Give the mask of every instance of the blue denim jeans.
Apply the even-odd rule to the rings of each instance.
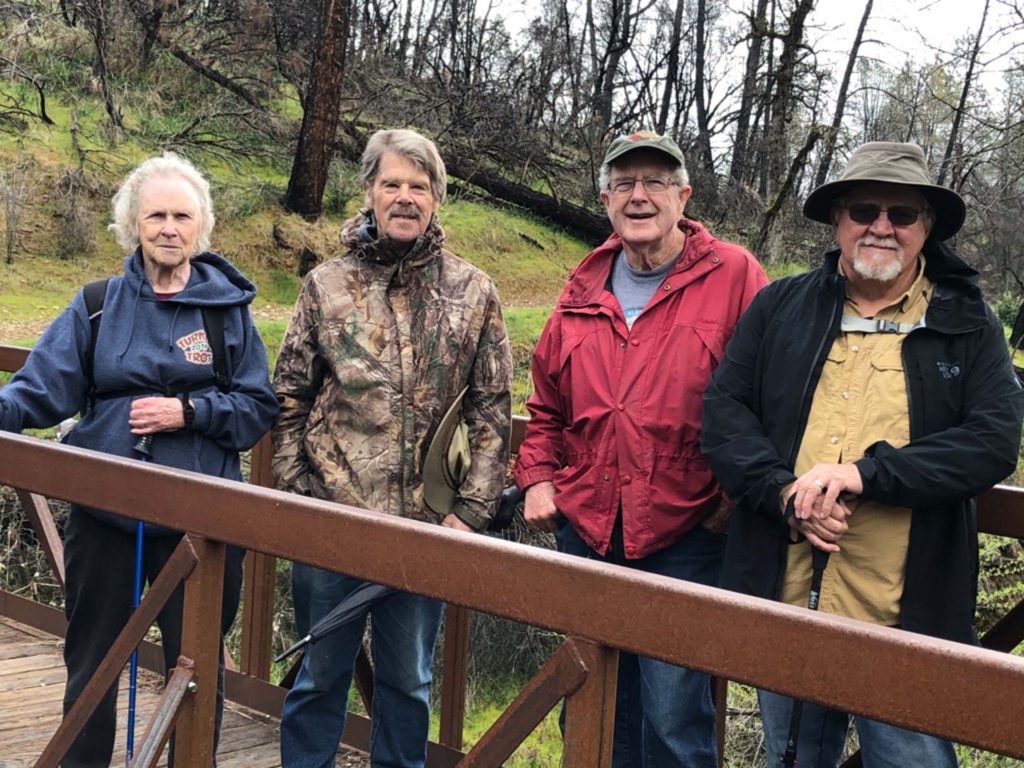
[[[904,768],[908,766],[926,766],[930,768],[956,768],[958,763],[953,746],[949,741],[890,725],[861,716],[852,716],[859,738],[864,768]],[[802,768],[835,768],[842,759],[851,715],[805,701],[802,710],[797,748],[797,764]],[[759,690],[758,695],[764,732],[767,765],[775,765],[785,749],[789,734],[793,699],[765,690]]]
[[[616,768],[711,768],[716,767],[715,716],[708,674],[620,651],[612,766]],[[699,526],[679,541],[644,558],[627,561],[622,550],[621,526],[617,524],[609,550],[603,557],[590,549],[563,517],[558,524],[555,536],[559,551],[710,586],[717,586],[725,543],[725,535],[711,533]]]
[[[443,615],[443,602],[401,591],[370,608],[371,631],[371,655],[374,666],[374,688],[371,716],[371,761],[373,768],[419,768],[424,765],[429,722],[429,694],[434,646]],[[281,718],[281,755],[283,768],[322,768],[332,766],[344,728],[348,695],[356,657],[364,635],[365,619],[353,621],[308,647],[294,685],[285,698]],[[361,584],[362,580],[294,562],[292,569],[293,591],[301,614],[296,621],[310,627]]]

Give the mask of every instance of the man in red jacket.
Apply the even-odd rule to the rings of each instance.
[[[536,347],[532,364],[534,392],[527,405],[532,415],[517,459],[516,482],[526,493],[526,523],[538,530],[553,531],[560,551],[708,585],[717,585],[729,508],[699,448],[701,395],[743,310],[768,279],[754,258],[740,246],[716,240],[703,226],[682,216],[691,193],[682,152],[672,139],[643,131],[612,141],[600,172],[600,195],[615,233],[574,269]],[[707,675],[651,659],[623,653],[620,658],[613,766],[711,768],[716,765],[713,707]]]

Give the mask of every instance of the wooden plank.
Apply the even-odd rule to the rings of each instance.
[[[57,643],[43,641],[32,639],[26,639],[24,642],[18,642],[4,643],[0,644],[0,661],[28,656],[33,656],[51,652],[57,647]]]
[[[42,670],[46,670],[55,667],[63,667],[63,661],[60,656],[39,654],[39,655],[14,657],[0,661],[0,677],[23,675]]]
[[[0,663],[0,768],[32,768],[61,721],[63,702],[63,686],[66,678],[59,643],[50,636],[0,616],[0,657],[9,656]],[[229,702],[225,710],[217,763],[220,768],[280,768],[280,762],[276,719]],[[137,705],[138,737],[154,712],[163,684],[161,676],[140,669]],[[127,698],[127,671],[121,675],[118,705],[118,721],[112,765],[124,765]],[[341,749],[336,764],[345,768],[364,768],[369,765],[368,756],[355,750]],[[166,768],[166,752],[157,765]]]

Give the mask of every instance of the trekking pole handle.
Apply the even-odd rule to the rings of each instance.
[[[140,437],[133,447],[133,450],[145,461],[152,459],[152,452],[153,434],[148,434]]]

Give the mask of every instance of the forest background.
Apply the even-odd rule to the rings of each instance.
[[[339,224],[362,204],[357,162],[368,135],[379,127],[414,127],[435,139],[448,166],[450,198],[440,213],[453,250],[489,272],[499,286],[514,344],[517,408],[528,393],[529,354],[568,269],[609,232],[597,200],[597,169],[610,137],[646,127],[671,134],[685,150],[695,193],[686,211],[723,239],[741,242],[757,254],[773,277],[813,265],[830,242],[829,230],[803,220],[799,205],[810,189],[837,174],[854,146],[873,140],[915,141],[923,146],[936,179],[968,200],[968,221],[951,245],[981,273],[988,297],[1007,324],[1024,296],[1024,258],[1017,229],[1024,218],[1024,5],[1018,0],[839,2],[832,0],[537,0],[514,8],[485,0],[0,0],[0,341],[30,344],[84,281],[118,271],[121,255],[107,229],[110,197],[126,171],[148,156],[168,148],[191,158],[211,178],[218,218],[213,244],[256,280],[261,292],[253,311],[273,357],[303,274],[335,252]],[[539,631],[475,617],[472,710],[484,728],[551,647],[555,639]],[[4,496],[0,522],[3,587],[60,601],[11,496]],[[1017,541],[985,540],[980,628],[1021,593],[1022,562]],[[736,686],[730,717],[730,765],[753,765],[757,751],[755,701]],[[552,723],[517,756],[520,765],[557,764],[558,731]],[[282,589],[278,643],[290,641],[287,590]],[[964,751],[968,765],[1011,765],[1009,761]]]

